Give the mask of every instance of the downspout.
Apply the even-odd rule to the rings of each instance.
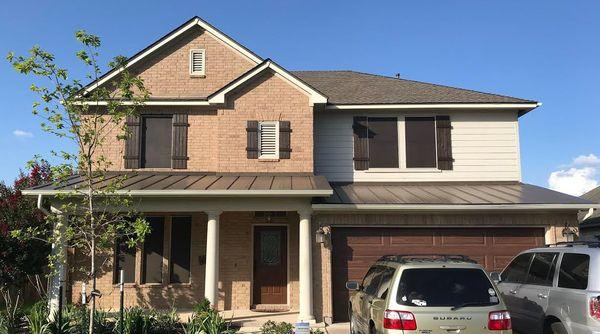
[[[43,207],[43,196],[42,194],[38,194],[37,203],[37,209],[38,209],[44,213],[46,215],[50,215],[51,213]]]

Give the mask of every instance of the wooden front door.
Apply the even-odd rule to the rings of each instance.
[[[287,226],[256,226],[254,229],[254,255],[253,288],[253,302],[255,305],[260,304],[287,304]]]

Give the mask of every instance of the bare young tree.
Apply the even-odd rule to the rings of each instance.
[[[34,46],[27,56],[19,56],[9,53],[7,59],[18,72],[36,77],[30,89],[39,95],[40,100],[33,104],[33,114],[42,118],[41,126],[43,130],[69,142],[76,147],[76,153],[65,150],[53,150],[51,154],[62,162],[53,166],[53,175],[57,179],[56,184],[67,185],[75,178],[79,178],[81,186],[66,190],[52,198],[53,211],[46,216],[52,228],[32,228],[11,231],[12,237],[40,240],[73,248],[77,254],[83,254],[86,259],[82,268],[75,268],[87,273],[92,289],[89,311],[89,334],[93,333],[94,316],[96,309],[97,276],[103,265],[99,259],[99,254],[112,251],[116,241],[126,242],[131,248],[140,242],[149,231],[149,225],[133,210],[133,198],[118,191],[125,177],[110,170],[114,169],[113,162],[105,154],[104,148],[108,145],[113,146],[128,136],[126,121],[127,117],[138,117],[140,108],[149,96],[142,79],[127,71],[125,57],[117,57],[109,63],[110,67],[120,72],[116,79],[102,85],[85,87],[80,80],[70,79],[68,70],[57,65],[53,54]],[[87,81],[97,82],[102,73],[98,60],[101,43],[100,38],[82,31],[77,31],[75,37],[83,46],[75,55],[88,69]],[[49,262],[51,267],[58,263],[65,263],[66,255],[61,248],[50,256]]]

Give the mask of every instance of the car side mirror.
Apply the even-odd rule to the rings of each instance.
[[[360,289],[360,283],[355,281],[349,281],[345,283],[347,290],[359,291]]]
[[[490,272],[490,277],[493,282],[497,284],[501,282],[501,274],[498,272],[492,272],[491,274]]]

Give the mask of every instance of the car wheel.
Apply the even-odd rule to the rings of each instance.
[[[550,334],[568,334],[564,326],[561,322],[555,322],[550,325]]]

